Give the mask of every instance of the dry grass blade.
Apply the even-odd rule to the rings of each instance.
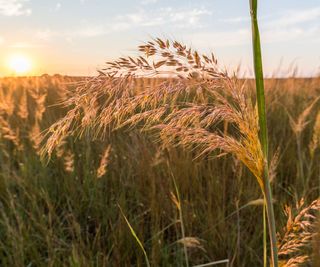
[[[316,225],[316,221],[317,215],[320,210],[320,199],[313,201],[308,207],[302,208],[304,203],[303,199],[298,205],[299,212],[295,215],[293,213],[293,209],[288,206],[285,207],[285,212],[288,219],[287,224],[283,231],[283,234],[280,236],[278,245],[279,249],[279,257],[284,266],[289,267],[300,266],[304,266],[311,263],[312,257],[312,242],[317,232]]]
[[[179,243],[184,244],[182,245],[188,248],[198,248],[202,250],[204,250],[203,246],[201,244],[200,240],[198,238],[192,237],[186,237],[182,238],[178,240],[177,239],[177,243]]]
[[[36,120],[36,122],[32,127],[29,133],[29,139],[31,140],[33,147],[38,155],[39,153],[40,155],[41,141],[41,130],[38,122]]]
[[[148,257],[146,252],[142,243],[135,232],[131,225],[129,221],[123,212],[120,206],[118,205],[119,208],[122,215],[126,222],[126,223],[128,226],[131,232],[131,233],[135,239],[139,246],[143,252],[145,258],[146,264],[149,267],[150,267],[150,265]]]
[[[279,161],[280,155],[280,147],[278,147],[273,155],[273,156],[270,162],[269,167],[269,179],[271,183],[274,181],[277,173],[277,169]]]
[[[29,114],[28,109],[28,102],[26,89],[24,89],[19,102],[17,115],[22,119],[25,120],[27,119]]]
[[[218,265],[223,264],[228,264],[225,266],[228,266],[229,262],[229,260],[227,259],[223,260],[221,260],[207,263],[193,266],[194,267],[206,267]]]
[[[320,147],[320,111],[319,111],[316,117],[316,118],[313,130],[313,134],[312,139],[309,145],[309,150],[311,158],[313,158],[315,153],[316,149]]]
[[[66,172],[72,173],[74,170],[74,154],[69,150],[65,153],[64,160],[64,167]]]
[[[298,120],[295,120],[289,115],[290,120],[292,129],[296,136],[299,136],[308,124],[309,122],[307,119],[313,108],[320,98],[320,96],[319,96],[310,103],[300,114],[297,119]]]
[[[111,147],[112,146],[108,145],[103,153],[102,158],[101,156],[100,164],[97,170],[97,177],[100,178],[104,175],[105,175],[109,161],[110,151],[111,151]]]

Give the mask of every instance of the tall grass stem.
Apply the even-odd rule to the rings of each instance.
[[[266,219],[267,221],[266,214],[266,206],[264,203],[263,208],[263,266],[266,267],[267,267],[267,228]],[[265,203],[265,198],[264,201]]]
[[[264,88],[263,72],[261,50],[260,37],[258,25],[257,14],[257,0],[250,0],[250,8],[252,31],[253,52],[253,56],[255,76],[257,97],[258,113],[259,118],[260,136],[260,140],[262,147],[264,158],[263,182],[264,188],[264,195],[266,202],[266,206],[268,222],[271,249],[272,267],[278,267],[278,263],[276,231],[274,213],[272,201],[272,193],[269,179],[268,166],[268,142],[267,129],[266,110]]]
[[[181,231],[182,239],[184,239],[186,238],[185,231],[184,223],[183,219],[182,208],[180,194],[175,178],[173,174],[174,173],[171,173],[174,186],[176,193],[177,198],[179,206],[178,208],[179,214],[179,218],[181,227]],[[188,252],[187,247],[184,243],[183,246],[185,259],[186,267],[190,267],[189,266]]]

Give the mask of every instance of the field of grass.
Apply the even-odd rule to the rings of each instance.
[[[237,157],[214,151],[198,157],[196,151],[180,144],[163,146],[154,142],[154,131],[140,131],[138,127],[126,126],[107,133],[104,137],[86,129],[78,136],[66,136],[54,149],[50,159],[43,151],[40,133],[68,113],[69,105],[60,105],[76,93],[76,83],[86,79],[59,76],[57,75],[25,78],[2,78],[0,82],[0,266],[145,266],[145,257],[131,231],[130,226],[142,243],[151,266],[191,266],[228,259],[230,266],[263,266],[263,208],[260,201],[254,201],[262,198],[261,191],[254,177]],[[312,246],[309,226],[303,227],[320,204],[315,203],[304,211],[320,194],[320,101],[315,101],[320,93],[320,78],[304,79],[295,77],[284,79],[269,79],[265,81],[270,150],[274,163],[270,171],[274,200],[276,226],[279,233],[280,262],[284,263],[294,259],[305,264],[288,266],[308,266],[306,255],[312,256]],[[138,91],[142,88],[152,88],[167,79],[144,79],[134,81]],[[254,92],[254,82],[249,79],[245,84],[246,90]],[[289,238],[296,246],[281,249],[281,242],[287,246]],[[228,124],[218,124],[221,131],[227,131]],[[306,241],[301,247],[298,243],[304,237]]]

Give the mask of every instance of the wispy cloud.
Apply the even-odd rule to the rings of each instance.
[[[139,2],[143,5],[154,4],[158,2],[158,0],[142,0]]]
[[[237,46],[246,44],[250,43],[251,40],[250,31],[249,29],[244,28],[239,30],[231,31],[223,31],[211,32],[209,31],[192,33],[188,35],[188,39],[192,40],[192,42],[196,47],[207,48],[208,48],[208,44],[213,47],[220,47]]]
[[[288,42],[292,41],[315,42],[320,42],[320,25],[316,25],[308,27],[294,26],[296,27],[280,28],[273,29],[269,28],[267,29],[262,31],[261,37],[263,42],[267,43],[271,43]]]
[[[9,47],[14,48],[34,48],[43,47],[43,45],[39,44],[30,43],[26,42],[16,42],[18,43],[14,43],[10,45],[9,46]]]
[[[176,9],[170,7],[166,8],[162,8],[158,10],[157,15],[151,15],[155,12],[148,12],[143,9],[141,9],[134,13],[130,13],[114,17],[110,22],[102,25],[89,24],[76,29],[59,34],[71,36],[72,38],[77,37],[90,37],[106,35],[115,32],[124,31],[136,28],[141,28],[165,26],[170,25],[171,28],[179,28],[197,29],[202,27],[201,20],[204,16],[212,14],[204,8],[182,9]],[[48,32],[44,32],[40,35],[48,36]],[[49,35],[54,36],[53,31]]]
[[[250,17],[248,16],[244,16],[242,17],[238,17],[228,18],[220,19],[221,22],[232,23],[237,23],[246,22],[250,21]]]
[[[320,43],[320,24],[313,24],[307,27],[304,27],[300,25],[293,25],[286,27],[271,27],[270,24],[261,24],[261,35],[262,43],[266,45],[269,44],[280,43],[297,42]],[[240,29],[229,31],[200,31],[188,34],[186,38],[192,40],[195,46],[204,48],[208,48],[208,43],[213,47],[227,47],[231,46],[236,47],[243,45],[251,45],[251,33],[250,28],[240,28]]]
[[[45,29],[37,32],[36,37],[44,41],[49,41],[55,38],[63,38],[69,42],[78,38],[89,38],[108,35],[115,32],[128,31],[139,28],[150,28],[155,27],[177,29],[189,29],[186,37],[195,40],[195,44],[203,47],[207,46],[208,42],[214,47],[248,45],[251,43],[251,36],[250,27],[246,27],[241,23],[241,27],[238,27],[233,30],[212,30],[206,27],[206,19],[211,14],[207,9],[199,7],[191,8],[181,8],[165,7],[159,9],[155,12],[141,8],[134,12],[116,16],[110,19],[107,23],[101,24],[86,22],[73,28],[58,31],[56,30]],[[276,43],[283,43],[292,41],[309,40],[313,42],[320,42],[320,31],[320,7],[318,8],[299,10],[292,10],[285,13],[261,17],[260,23],[261,33],[261,38],[265,44]],[[233,18],[225,18],[223,22],[237,23],[240,22],[246,22],[251,18],[247,17],[237,17]],[[310,21],[314,22],[305,24]]]
[[[172,27],[176,27],[180,28],[185,27],[193,28],[202,26],[200,21],[204,16],[212,14],[204,8],[182,9],[177,9],[170,7],[165,8],[161,8],[156,12],[152,12],[142,9],[137,12],[123,15],[117,17],[115,21],[122,24],[127,23],[135,27],[147,27],[154,26],[169,25]]]
[[[55,11],[57,11],[61,9],[62,5],[60,2],[58,2],[55,7]]]
[[[306,22],[310,22],[318,20],[319,22],[320,16],[320,6],[318,7],[307,9],[291,10],[287,11],[284,13],[279,17],[274,19],[269,22],[265,23],[270,27],[278,26],[281,27],[286,27],[301,24]]]
[[[264,43],[276,43],[293,41],[306,40],[308,39],[314,42],[318,42],[320,38],[316,36],[320,36],[320,5],[319,7],[304,9],[285,11],[279,14],[264,16],[260,17],[260,21],[261,37]],[[245,37],[243,34],[245,30],[236,31],[219,33],[212,33],[208,35],[215,39],[220,40],[217,45],[228,45],[232,43],[235,45],[250,43],[251,39],[250,33],[248,30]],[[221,22],[234,23],[240,23],[249,21],[251,17],[248,16],[244,17],[239,17],[222,19]]]
[[[283,12],[280,16],[274,17],[270,19],[261,21],[262,37],[263,41],[267,43],[285,42],[294,41],[300,41],[302,40],[307,41],[318,42],[320,39],[318,36],[320,36],[320,6],[312,8],[295,10],[291,10]]]
[[[7,16],[15,16],[26,15],[30,15],[32,12],[31,8],[27,8],[24,4],[30,0],[0,0],[0,15]]]
[[[260,16],[259,20],[261,25],[266,28],[282,27],[281,28],[297,25],[300,25],[307,22],[312,22],[320,20],[320,6],[312,8],[295,10],[294,9],[285,11],[280,14],[277,14],[265,16]],[[221,22],[232,23],[237,23],[246,22],[250,21],[250,16],[241,16],[239,17],[224,18],[220,20]]]
[[[61,32],[59,35],[59,32],[51,30],[52,29],[44,29],[40,30],[39,29],[36,33],[35,31],[35,38],[36,38],[42,41],[48,41],[52,40],[53,37],[61,35]]]
[[[75,37],[92,37],[104,35],[109,33],[113,31],[113,28],[104,27],[103,25],[93,25],[89,26],[81,27],[80,29],[72,31],[73,32],[66,32],[65,35],[72,38]]]

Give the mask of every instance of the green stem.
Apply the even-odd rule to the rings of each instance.
[[[297,148],[298,152],[299,168],[299,172],[300,178],[302,181],[305,177],[304,174],[303,163],[303,159],[301,145],[301,134],[298,134],[297,137]]]
[[[263,266],[266,267],[267,267],[267,234],[266,213],[266,206],[264,203],[263,208]],[[266,202],[265,198],[264,201]]]
[[[271,253],[272,263],[273,263],[272,267],[278,267],[278,252],[277,245],[276,230],[274,212],[272,200],[272,193],[270,183],[268,179],[268,167],[264,167],[264,173],[265,187],[264,187],[266,202],[267,215],[268,221],[269,234],[271,249]],[[268,166],[267,162],[265,162],[265,165]]]
[[[272,267],[278,267],[278,263],[276,231],[274,213],[272,199],[272,193],[269,179],[268,166],[268,142],[267,131],[266,110],[264,88],[263,72],[261,52],[260,38],[257,17],[257,0],[250,0],[250,9],[252,29],[253,53],[257,97],[258,111],[259,118],[260,136],[260,142],[261,142],[264,159],[263,178],[263,182],[264,186],[263,191],[265,197],[270,241],[271,249]]]

